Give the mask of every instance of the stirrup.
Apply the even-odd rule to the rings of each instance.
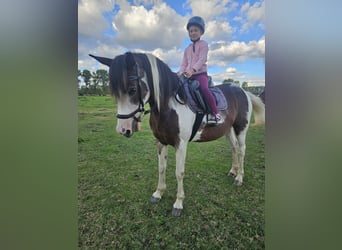
[[[218,114],[215,116],[211,115],[211,116],[207,121],[208,124],[220,124],[224,123],[224,121],[220,114]]]

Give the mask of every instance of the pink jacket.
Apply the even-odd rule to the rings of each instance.
[[[199,40],[196,42],[191,44],[185,49],[182,63],[180,67],[179,72],[184,72],[192,68],[193,69],[195,70],[195,74],[201,73],[203,72],[207,72],[207,66],[206,64],[208,52],[209,48],[207,43],[203,40]],[[193,46],[195,46],[195,51],[194,53]]]

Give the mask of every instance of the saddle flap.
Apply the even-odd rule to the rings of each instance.
[[[188,105],[193,112],[196,113],[207,113],[211,110],[208,109],[209,106],[204,99],[200,90],[200,85],[198,81],[196,80],[192,80],[181,78],[181,83],[183,86],[188,101]],[[227,101],[225,97],[220,89],[216,87],[210,87],[209,89],[213,95],[215,99],[217,105],[217,109],[220,110],[226,110],[227,108]]]
[[[191,94],[193,98],[199,106],[203,111],[205,113],[209,112],[208,111],[208,106],[203,98],[203,96],[200,89],[200,83],[196,80],[189,80],[188,83],[189,81],[188,87],[189,85],[190,94]]]

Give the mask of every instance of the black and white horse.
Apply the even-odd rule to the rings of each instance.
[[[261,99],[237,86],[226,84],[215,86],[222,91],[226,99],[228,108],[219,112],[224,119],[224,123],[213,126],[207,126],[205,115],[195,133],[191,133],[197,116],[186,103],[178,101],[185,98],[179,91],[179,79],[176,73],[172,72],[170,68],[158,58],[150,54],[134,53],[128,52],[113,59],[89,55],[109,67],[110,88],[113,96],[115,96],[118,104],[117,125],[116,129],[118,133],[130,138],[137,129],[137,124],[144,112],[144,105],[149,102],[150,108],[150,126],[158,142],[158,158],[159,178],[156,191],[152,195],[151,201],[156,202],[160,200],[166,189],[165,176],[167,164],[167,146],[171,145],[175,148],[176,158],[176,175],[178,187],[176,200],[173,206],[172,214],[176,216],[180,215],[182,211],[184,198],[183,179],[185,171],[185,164],[187,149],[188,141],[201,142],[215,140],[225,135],[232,147],[232,164],[229,175],[235,178],[235,185],[240,186],[243,182],[244,171],[245,143],[246,135],[250,122],[252,110],[257,124],[264,123],[265,119],[265,108]]]

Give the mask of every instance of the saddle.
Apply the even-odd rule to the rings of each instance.
[[[193,125],[192,132],[189,141],[191,141],[194,137],[202,122],[204,116],[207,115],[207,121],[208,119],[208,114],[213,112],[209,107],[210,107],[203,96],[200,89],[200,85],[198,81],[193,79],[189,79],[182,76],[180,79],[179,83],[183,92],[184,96],[189,107],[196,115],[195,121]],[[225,97],[220,89],[212,86],[212,82],[211,77],[208,77],[208,83],[209,89],[213,95],[216,102],[217,110],[227,110],[227,102]]]
[[[207,114],[212,113],[210,106],[205,99],[200,89],[200,85],[198,81],[193,79],[188,79],[183,76],[180,80],[183,86],[185,94],[187,99],[187,103],[191,110],[195,113],[203,114]],[[212,86],[212,81],[211,77],[208,77],[208,82],[209,90],[215,98],[216,104],[218,110],[227,110],[227,102],[225,97],[220,89],[216,87]]]

